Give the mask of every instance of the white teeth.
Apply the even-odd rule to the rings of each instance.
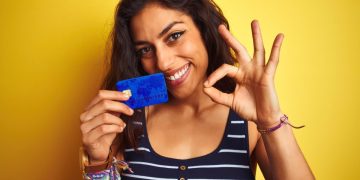
[[[177,72],[172,76],[165,77],[169,80],[175,80],[181,78],[187,71],[189,67],[189,65],[185,65],[185,67],[179,71]]]

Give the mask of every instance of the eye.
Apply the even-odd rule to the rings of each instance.
[[[180,31],[182,32],[176,32],[171,34],[168,38],[168,42],[172,42],[175,41],[182,36],[185,31]]]
[[[136,53],[138,57],[142,58],[143,57],[147,57],[151,56],[153,48],[148,46],[149,47],[145,47],[138,50],[137,51]]]

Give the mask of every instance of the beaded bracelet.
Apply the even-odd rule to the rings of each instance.
[[[121,180],[120,173],[124,171],[127,171],[131,173],[134,173],[127,163],[123,160],[118,160],[114,157],[113,156],[112,164],[109,169],[106,169],[101,171],[90,173],[83,173],[83,179],[88,180]]]
[[[265,134],[270,133],[278,129],[284,125],[290,124],[289,125],[292,127],[298,129],[305,127],[305,125],[299,126],[295,126],[288,122],[288,116],[284,114],[280,119],[280,123],[277,125],[273,127],[265,129],[261,129],[257,128],[258,130],[261,134]]]

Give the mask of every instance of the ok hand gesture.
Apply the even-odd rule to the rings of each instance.
[[[234,50],[239,67],[233,66],[228,64],[224,64],[212,73],[204,84],[204,91],[213,101],[230,107],[241,117],[247,120],[254,121],[258,126],[265,127],[271,126],[278,122],[283,114],[281,112],[274,84],[274,77],[279,60],[280,48],[284,37],[283,34],[278,34],[275,39],[272,47],[270,56],[268,61],[265,63],[265,53],[260,28],[258,21],[254,20],[251,24],[254,48],[254,56],[251,58],[244,46],[234,38],[224,25],[220,25],[218,29],[222,37],[229,46]],[[236,80],[236,87],[233,93],[229,94],[220,91],[212,86],[224,76],[228,76]]]

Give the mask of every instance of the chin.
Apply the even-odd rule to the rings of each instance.
[[[196,95],[200,93],[198,92],[203,92],[202,86],[200,87],[196,85],[202,85],[202,82],[200,81],[195,81],[198,83],[192,83],[186,84],[189,86],[185,86],[174,89],[168,89],[169,92],[171,96],[170,97],[176,100],[184,100],[190,98],[198,98],[198,96],[194,96],[196,93]]]
[[[185,90],[186,91],[182,91],[178,89],[177,90],[173,91],[175,90],[169,90],[170,96],[174,101],[174,99],[179,100],[188,98],[191,94],[190,92]]]

